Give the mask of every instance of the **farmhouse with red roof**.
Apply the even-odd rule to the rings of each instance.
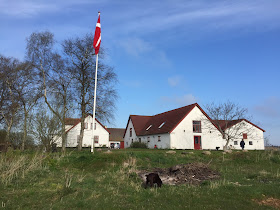
[[[214,149],[219,148],[221,149],[225,146],[226,142],[216,123],[211,119],[197,103],[189,105],[152,116],[130,115],[124,135],[124,144],[125,148],[130,147],[131,143],[137,141],[147,143],[149,148],[178,149]],[[244,120],[225,122],[223,129],[232,129],[240,123],[243,123],[245,129],[240,134],[237,139],[233,139],[229,142],[229,146],[236,149],[240,149],[239,143],[243,138],[245,141],[246,149],[264,149],[264,143],[263,134],[264,130],[244,119]],[[250,128],[251,133],[246,132]]]

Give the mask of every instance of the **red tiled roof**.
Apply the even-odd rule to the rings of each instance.
[[[216,124],[218,128],[219,125],[223,131],[224,131],[229,128],[240,122],[244,120],[245,121],[250,124],[256,127],[264,132],[266,131],[256,125],[245,119],[239,119],[237,120],[213,120],[214,124]]]
[[[190,112],[197,104],[192,104],[187,106],[176,109],[159,114],[153,116],[149,116],[131,115],[130,118],[131,119],[137,136],[150,135],[156,134],[169,133],[173,131],[177,126]],[[163,123],[165,124],[160,128],[158,127]],[[148,130],[146,129],[151,125],[152,125]]]
[[[79,123],[81,119],[79,118],[65,118],[65,125],[75,125]]]
[[[124,136],[125,129],[121,128],[107,128],[110,133],[109,140],[110,141],[124,141],[123,138],[123,134]]]
[[[67,133],[81,122],[81,118],[65,118],[65,124],[68,125],[73,125],[71,128],[66,131],[66,133]],[[96,121],[110,134],[109,130],[101,123],[95,118]],[[86,117],[90,115],[91,116],[93,115],[89,114],[86,116]]]
[[[214,126],[219,130],[218,126],[220,125],[222,130],[224,130],[234,125],[243,120],[244,120],[249,123],[256,127],[265,132],[265,130],[264,130],[252,123],[245,119],[235,120],[230,121],[220,120],[216,120],[216,122],[209,117],[200,106],[196,103],[194,104],[193,104],[176,109],[159,114],[152,116],[130,115],[128,122],[128,124],[131,118],[131,120],[137,136],[152,135],[156,134],[171,133],[178,125],[191,111],[195,106],[199,108],[203,114],[207,117]],[[160,128],[158,127],[163,123],[165,124]],[[146,129],[150,126],[152,126],[148,129]]]

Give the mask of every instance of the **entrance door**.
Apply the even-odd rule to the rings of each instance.
[[[201,136],[194,136],[194,149],[197,150],[201,149]]]

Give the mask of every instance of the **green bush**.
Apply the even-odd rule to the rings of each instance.
[[[146,143],[138,142],[135,142],[131,143],[130,147],[133,148],[148,148],[148,147]]]

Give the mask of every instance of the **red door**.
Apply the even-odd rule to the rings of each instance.
[[[197,150],[201,149],[201,136],[194,136],[194,149]]]

